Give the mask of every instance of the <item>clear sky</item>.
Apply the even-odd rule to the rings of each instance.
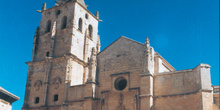
[[[100,13],[100,18],[104,21],[99,23],[99,34],[101,38],[101,48],[102,50],[122,35],[142,43],[144,43],[146,37],[149,37],[151,45],[159,53],[173,66],[178,70],[189,69],[193,68],[202,63],[210,64],[211,68],[212,85],[219,85],[219,0],[85,0],[86,4],[89,5],[88,9],[93,13],[98,10]],[[36,10],[41,10],[43,2],[47,2],[48,7],[52,7],[55,0],[0,0],[0,53],[1,51],[0,58],[0,86],[1,86],[12,93],[20,97],[20,100],[13,104],[13,110],[20,110],[23,104],[28,67],[24,62],[31,61],[32,55],[32,47],[34,34],[37,26],[39,25],[41,14],[36,12]]]

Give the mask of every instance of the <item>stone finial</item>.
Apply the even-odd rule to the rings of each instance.
[[[58,5],[59,1],[55,1],[55,6],[59,6],[59,3]]]
[[[99,20],[99,11],[96,11],[95,15]]]
[[[48,9],[46,7],[46,3],[43,3],[42,10],[42,11]]]
[[[148,46],[150,46],[150,42],[148,41],[150,41],[148,37],[146,37],[145,41],[145,45]]]

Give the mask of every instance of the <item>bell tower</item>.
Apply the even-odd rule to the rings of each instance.
[[[97,11],[95,16],[87,10],[87,5],[85,5],[84,0],[57,0],[55,6],[49,9],[46,8],[46,3],[44,3],[41,12],[42,13],[40,25],[37,29],[34,39],[33,53],[33,57],[32,62],[35,62],[45,60],[48,58],[56,58],[61,57],[66,55],[70,55],[75,58],[79,62],[87,63],[92,51],[93,46],[99,53],[100,47],[100,39],[98,33],[98,26],[99,16]],[[79,75],[79,72],[84,72],[84,77],[78,76],[74,81],[75,83],[70,83],[74,85],[80,84],[85,82],[86,78],[85,71],[82,64],[74,64],[75,65],[73,68],[74,71],[72,76],[75,76],[74,73]],[[75,79],[73,77],[68,80]]]
[[[98,12],[94,15],[89,11],[87,10],[87,6],[83,0],[60,0],[51,8],[47,9],[46,3],[43,4],[42,9],[37,11],[41,13],[41,17],[40,26],[36,30],[34,38],[32,57],[32,61],[25,63],[29,66],[26,86],[25,99],[24,104],[22,109],[34,108],[39,107],[44,107],[62,104],[66,101],[68,97],[67,95],[68,89],[67,85],[71,86],[82,85],[89,81],[93,81],[95,84],[95,79],[94,81],[96,67],[89,65],[90,60],[94,62],[94,57],[100,50],[100,38],[98,34],[99,13]],[[90,67],[93,71],[93,73],[90,72]]]

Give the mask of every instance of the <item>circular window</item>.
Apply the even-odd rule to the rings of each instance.
[[[120,91],[125,89],[127,85],[127,80],[125,78],[121,77],[117,79],[116,79],[115,83],[115,87],[117,90],[121,90]]]

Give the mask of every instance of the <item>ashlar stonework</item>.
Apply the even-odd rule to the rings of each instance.
[[[42,15],[40,25],[37,29],[34,37],[33,52],[33,56],[32,61],[27,62],[28,68],[25,98],[22,110],[219,110],[219,87],[214,87],[214,92],[211,84],[210,71],[210,66],[207,64],[200,64],[193,69],[177,71],[158,53],[154,51],[154,48],[150,46],[150,42],[147,37],[144,44],[137,42],[125,37],[121,37],[114,42],[105,49],[100,52],[100,38],[98,34],[99,13],[93,14],[87,10],[84,0],[59,0],[54,7],[47,9],[45,3],[40,11]]]

